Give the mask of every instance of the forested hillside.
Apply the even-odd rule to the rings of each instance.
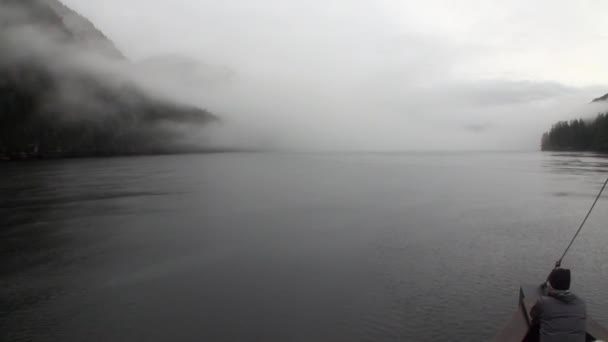
[[[129,62],[110,40],[89,21],[56,0],[0,0],[0,77],[0,159],[13,159],[178,152],[185,148],[181,141],[180,131],[174,128],[179,125],[202,126],[217,119],[211,113],[189,105],[178,103],[144,91],[134,83],[124,79],[111,79],[95,69],[95,62],[111,60],[129,66]]]
[[[604,114],[599,114],[596,118],[587,121],[580,119],[569,121],[562,121],[554,124],[550,131],[545,133],[542,138],[541,147],[542,151],[585,151],[608,152],[608,115]]]

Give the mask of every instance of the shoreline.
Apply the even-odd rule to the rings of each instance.
[[[112,158],[125,158],[132,157],[155,156],[183,155],[204,154],[240,153],[250,153],[263,152],[262,150],[227,148],[215,148],[211,149],[206,149],[182,151],[163,151],[149,152],[127,153],[106,153],[74,155],[29,155],[25,153],[15,154],[12,155],[0,154],[0,163],[5,162],[20,162],[37,161],[56,160],[79,159]]]

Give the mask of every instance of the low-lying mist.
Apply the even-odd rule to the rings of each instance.
[[[579,82],[570,83],[549,73],[526,72],[535,65],[552,65],[559,57],[549,45],[545,61],[531,55],[550,41],[541,31],[527,32],[534,44],[516,49],[497,39],[517,31],[511,26],[491,27],[480,42],[444,32],[441,7],[454,7],[430,1],[428,5],[389,1],[366,3],[338,0],[329,3],[315,0],[309,2],[261,0],[254,3],[235,1],[221,2],[180,0],[167,4],[134,0],[126,4],[113,0],[104,8],[76,0],[69,2],[96,17],[100,25],[115,37],[118,45],[135,61],[170,55],[175,61],[136,76],[139,82],[160,93],[207,108],[221,117],[223,124],[212,133],[214,143],[251,148],[302,150],[377,150],[478,149],[537,150],[541,136],[555,121],[594,115],[607,109],[603,104],[588,105],[592,99],[605,93],[608,88]],[[501,19],[502,12],[476,6],[481,24]],[[529,24],[544,27],[543,18],[520,16],[522,30]],[[138,26],[129,30],[124,22],[138,20]],[[523,8],[542,10],[544,5],[532,6],[522,3]],[[554,67],[558,72],[569,73],[569,69]],[[145,41],[142,37],[156,37],[155,41]],[[474,37],[484,33],[472,32],[468,35]],[[568,35],[562,38],[573,44]]]
[[[177,30],[171,27],[185,2],[179,1],[172,6],[176,13],[137,13],[143,19],[138,23],[118,14],[122,7],[109,1],[105,12],[92,12],[97,5],[72,0],[67,2],[98,25],[119,46],[126,59],[103,53],[32,26],[23,26],[4,35],[13,49],[0,57],[0,64],[34,59],[65,80],[60,87],[62,102],[94,107],[95,101],[81,91],[79,84],[68,80],[91,74],[115,88],[136,88],[155,98],[208,110],[220,118],[219,122],[201,127],[177,120],[164,120],[163,125],[179,135],[184,144],[209,148],[284,150],[367,150],[533,150],[539,147],[541,134],[556,120],[590,116],[607,109],[604,104],[588,102],[607,91],[599,86],[571,86],[549,80],[494,76],[490,73],[471,74],[477,62],[497,57],[493,50],[455,43],[435,34],[391,31],[377,12],[364,13],[357,5],[336,17],[338,10],[304,6],[306,10],[275,4],[275,12],[250,9],[259,16],[242,16],[244,10],[228,6],[205,13],[206,2],[193,7],[194,17],[184,17]],[[158,39],[173,37],[175,42],[146,40],[141,32],[147,28],[145,15],[157,15],[156,30],[165,32]],[[121,9],[136,7],[145,5],[135,0]],[[133,32],[140,32],[140,40],[133,41]],[[129,91],[124,91],[124,102],[129,102]],[[195,19],[198,31],[189,31]],[[103,107],[91,112],[103,115]],[[16,15],[2,8],[3,15]],[[219,13],[227,17],[214,19]]]
[[[316,66],[295,65],[291,68],[280,61],[275,65],[228,65],[208,59],[208,63],[219,66],[214,70],[205,65],[195,70],[204,70],[199,81],[190,73],[173,72],[168,68],[134,76],[140,84],[161,94],[207,108],[221,117],[223,124],[210,132],[215,144],[246,148],[296,150],[410,150],[481,149],[532,150],[538,148],[541,134],[555,121],[581,117],[590,117],[607,109],[605,104],[588,102],[604,90],[599,87],[578,88],[565,86],[555,82],[543,82],[491,79],[469,80],[429,75],[408,76],[422,68],[432,69],[434,65],[392,65],[381,60],[373,67],[366,64],[349,66],[347,70],[340,70],[339,64]],[[352,63],[346,50],[343,63]],[[218,73],[208,81],[206,72]],[[412,50],[421,51],[413,45]]]

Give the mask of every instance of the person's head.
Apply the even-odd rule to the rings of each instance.
[[[558,290],[564,291],[569,290],[570,286],[571,278],[571,273],[569,269],[557,268],[550,273],[549,280],[549,284],[553,289]]]

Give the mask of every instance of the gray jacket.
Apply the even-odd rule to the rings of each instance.
[[[541,296],[531,311],[532,323],[540,325],[540,342],[584,342],[586,334],[586,306],[584,301],[568,291],[562,291],[550,290],[548,296]]]

